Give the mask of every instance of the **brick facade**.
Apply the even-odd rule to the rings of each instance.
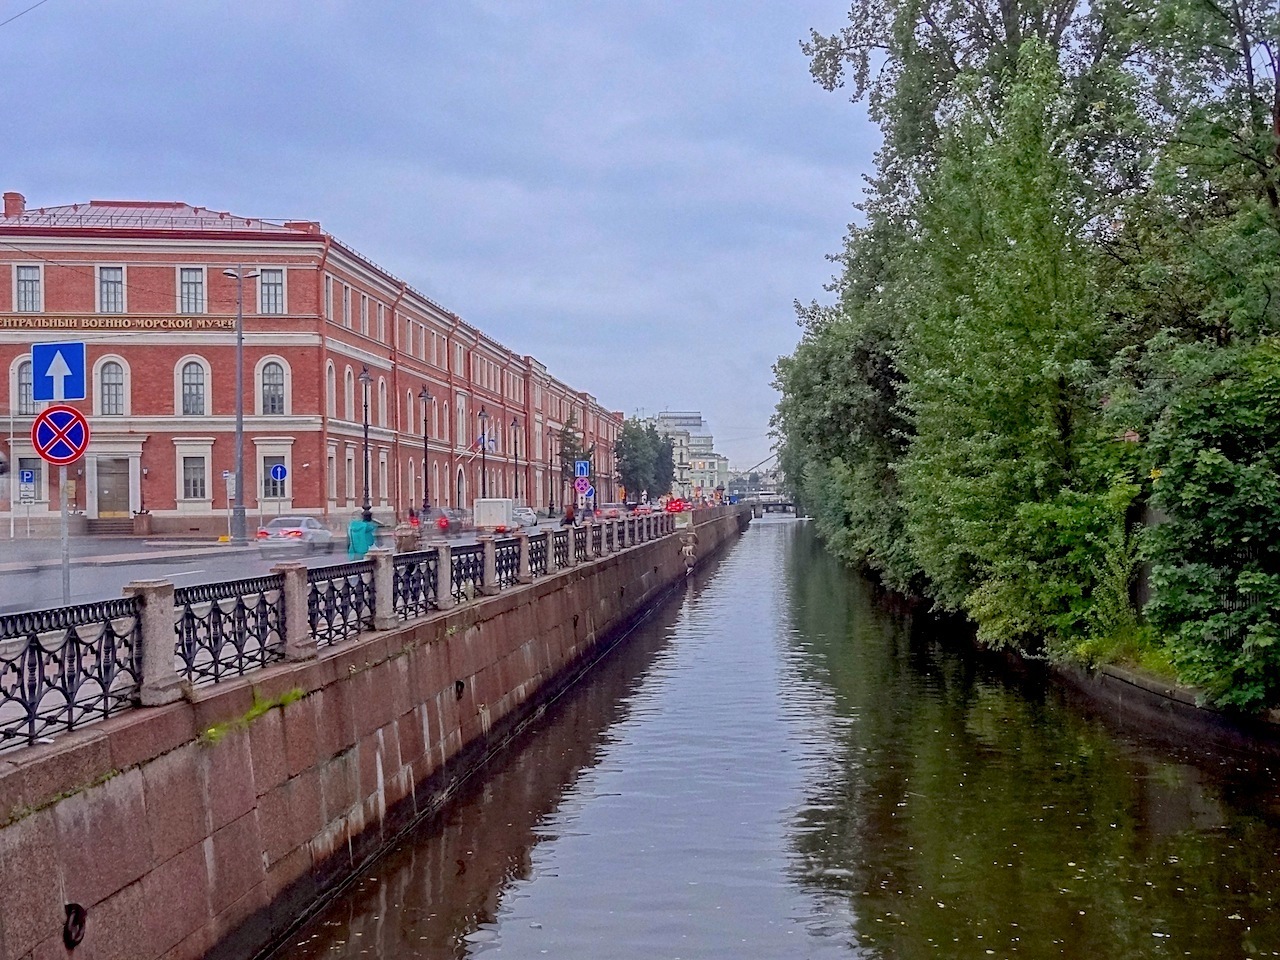
[[[8,385],[0,399],[0,447],[10,459],[12,484],[0,485],[0,524],[15,514],[47,530],[58,510],[57,470],[39,462],[29,440],[33,417],[45,404],[30,400],[30,344],[83,339],[90,373],[87,399],[73,404],[88,414],[94,436],[85,458],[68,468],[73,508],[94,519],[149,512],[156,532],[225,532],[228,487],[223,475],[234,470],[237,279],[223,271],[251,273],[243,282],[245,504],[252,523],[281,511],[311,514],[341,527],[364,500],[362,371],[368,370],[370,497],[376,517],[391,522],[428,497],[433,505],[469,506],[485,485],[490,496],[515,496],[535,506],[564,502],[556,439],[569,416],[596,450],[601,500],[613,500],[613,448],[623,417],[556,379],[535,358],[515,353],[394,277],[311,222],[267,223],[179,203],[102,201],[32,210],[18,193],[6,193],[0,227],[0,368]],[[21,504],[18,469],[38,469],[32,504]],[[289,473],[282,490],[269,480],[270,466],[280,461]],[[487,415],[489,446],[480,457],[481,408]],[[427,490],[423,489],[424,410],[428,443]]]

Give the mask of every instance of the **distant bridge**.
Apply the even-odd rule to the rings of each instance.
[[[767,513],[795,513],[795,504],[789,499],[779,495],[755,495],[746,497],[740,499],[739,503],[747,503],[752,505],[757,516]]]

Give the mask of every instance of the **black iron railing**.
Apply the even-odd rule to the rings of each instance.
[[[35,744],[58,732],[69,730],[127,708],[136,696],[141,677],[140,656],[141,629],[138,603],[133,597],[70,607],[0,616],[0,749]]]
[[[483,547],[478,544],[467,546],[455,547],[451,552],[451,566],[450,589],[455,601],[462,602],[480,595],[483,578]]]
[[[528,537],[530,575],[536,578],[547,575],[548,555],[548,544],[551,534],[546,532]]]
[[[375,604],[375,588],[372,561],[359,561],[341,565],[315,568],[308,571],[308,615],[310,631],[320,646],[330,645],[373,628]]]
[[[558,530],[551,533],[553,558],[556,569],[562,569],[569,566],[570,560],[569,553],[571,532],[567,530]]]
[[[195,684],[215,683],[226,677],[240,676],[250,670],[284,658],[285,619],[283,599],[283,576],[275,575],[259,578],[175,588],[175,651],[179,673]]]
[[[588,548],[587,533],[586,528],[574,528],[573,533],[574,554],[576,562],[584,562],[588,559],[587,546]]]
[[[598,557],[603,553],[602,548],[603,532],[602,525],[597,524],[593,524],[591,528],[591,556]]]
[[[438,555],[433,549],[396,555],[393,561],[393,605],[396,616],[402,620],[423,616],[438,608]]]
[[[517,585],[520,565],[520,539],[512,537],[496,541],[495,546],[495,573],[497,585],[502,588]]]

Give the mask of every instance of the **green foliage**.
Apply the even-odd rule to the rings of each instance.
[[[1174,663],[1191,682],[1202,685],[1216,702],[1244,707],[1275,703],[1280,695],[1280,488],[1280,347],[1271,341],[1223,350],[1202,342],[1189,345],[1171,357],[1170,370],[1176,381],[1171,400],[1152,434],[1151,452],[1159,474],[1154,486],[1155,503],[1168,517],[1152,531],[1150,551],[1156,594],[1150,610],[1153,622],[1172,637],[1170,652]]]
[[[628,499],[636,500],[642,495],[652,498],[669,493],[674,474],[674,459],[671,441],[659,435],[652,424],[645,425],[633,418],[624,423],[615,447],[618,479],[627,492]]]
[[[1280,621],[1280,479],[1277,475],[1280,307],[1280,12],[1271,0],[1153,0],[1141,5],[1071,0],[855,0],[846,29],[805,43],[814,78],[829,89],[848,83],[886,137],[862,209],[866,222],[848,235],[832,304],[800,307],[803,335],[794,353],[774,365],[780,399],[773,423],[785,480],[835,554],[880,576],[885,582],[971,616],[984,640],[1056,659],[1127,661],[1178,673],[1221,704],[1252,708],[1280,703]],[[1151,602],[1142,612],[1132,602],[1141,562],[1149,562]]]

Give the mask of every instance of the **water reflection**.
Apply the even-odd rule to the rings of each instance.
[[[947,625],[887,606],[869,585],[839,568],[800,524],[760,522],[719,562],[691,579],[682,598],[661,610],[584,684],[561,700],[435,824],[422,829],[283,949],[288,957],[586,957],[1280,957],[1277,794],[1273,768],[1188,743],[1174,749],[1123,736],[1065,706],[1034,676],[1012,679],[996,665],[967,654]]]

